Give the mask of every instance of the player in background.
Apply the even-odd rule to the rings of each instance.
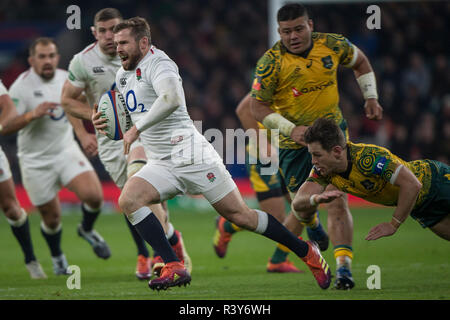
[[[159,203],[182,193],[201,194],[209,201],[216,211],[240,227],[259,233],[290,248],[308,265],[320,287],[325,289],[330,285],[331,275],[329,268],[314,243],[302,241],[286,229],[272,216],[260,210],[252,210],[247,207],[222,160],[210,143],[198,132],[188,114],[182,84],[177,65],[163,52],[151,44],[150,28],[146,20],[138,16],[124,21],[114,28],[114,38],[122,65],[116,76],[117,89],[126,97],[132,94],[138,108],[128,108],[134,125],[125,133],[123,140],[124,153],[128,154],[132,144],[140,137],[149,157],[147,164],[137,173],[127,181],[119,199],[119,205],[143,238],[156,250],[160,253],[165,263],[159,278],[149,281],[149,288],[159,290],[178,285],[185,285],[191,281],[190,274],[179,260],[166,238],[156,212],[152,212],[148,205],[154,203]],[[94,126],[101,132],[108,125],[103,118],[94,120]]]
[[[293,202],[293,208],[299,216],[306,218],[312,214],[320,203],[327,203],[348,193],[372,202],[388,206],[396,206],[391,221],[382,223],[372,228],[367,235],[366,240],[373,240],[395,234],[403,222],[410,216],[421,224],[422,228],[429,228],[433,233],[446,240],[450,241],[450,166],[435,160],[416,160],[407,162],[392,154],[388,149],[370,144],[357,144],[347,141],[337,124],[331,119],[318,118],[305,132],[304,139],[312,158],[313,168],[307,180],[300,188]],[[338,190],[328,191],[327,186],[333,184]]]
[[[17,240],[24,254],[26,268],[29,272],[32,279],[43,279],[47,277],[36,257],[34,253],[27,214],[25,210],[20,205],[16,196],[14,183],[7,158],[0,146],[0,208],[4,213],[13,233]],[[10,120],[14,118],[17,114],[14,104],[0,79],[0,134],[3,134],[3,128]]]
[[[260,158],[263,153],[259,153],[259,149],[251,148],[247,144],[246,149],[246,167],[253,190],[254,189],[261,210],[271,214],[282,224],[286,218],[285,206],[286,202],[291,203],[291,199],[283,180],[278,170],[275,174],[267,175],[261,174],[261,169],[269,165],[264,160],[265,165],[261,163]],[[220,216],[217,220],[217,225],[214,237],[214,248],[217,255],[222,258],[226,255],[227,248],[233,234],[243,230]],[[287,257],[290,250],[279,243],[274,253],[267,264],[266,270],[269,272],[284,273],[298,273],[303,272],[296,267]],[[254,118],[251,112],[250,101],[250,94],[247,94],[240,102],[236,109],[236,113],[242,125],[245,130],[252,129],[257,132],[257,138],[259,129],[265,129]],[[272,146],[267,140],[267,150],[264,155],[270,159],[277,154],[276,146]],[[300,235],[303,228],[300,224],[299,229],[293,232]],[[251,159],[256,161],[250,162]]]
[[[377,100],[376,80],[369,61],[363,52],[341,35],[336,34],[313,32],[313,23],[303,5],[296,3],[284,5],[277,13],[278,29],[281,39],[258,60],[252,90],[252,112],[256,120],[264,125],[267,129],[280,129],[279,154],[281,171],[292,198],[308,176],[311,169],[311,157],[304,146],[303,135],[308,126],[317,118],[324,117],[335,119],[346,133],[347,125],[339,106],[339,98],[337,82],[337,69],[339,65],[352,69],[365,99],[365,112],[368,119],[382,119],[382,109]],[[351,289],[354,285],[351,270],[351,264],[353,257],[352,243],[353,231],[353,222],[346,195],[328,203],[328,232],[333,245],[337,268],[335,285],[336,289]],[[312,230],[308,235],[318,242],[326,236],[316,214],[306,220],[298,217],[302,223]]]
[[[114,42],[112,28],[122,21],[122,14],[115,8],[104,8],[96,13],[92,30],[93,35],[96,41],[74,56],[69,66],[69,76],[63,88],[62,104],[66,112],[78,118],[91,121],[94,106],[98,103],[102,95],[109,90],[116,88],[115,75],[121,64],[120,59],[117,54]],[[98,146],[98,155],[106,170],[116,185],[122,189],[127,179],[133,175],[143,167],[147,161],[144,150],[139,141],[134,144],[130,153],[127,157],[121,152],[122,142],[110,140],[105,136],[96,134],[95,151]],[[146,246],[145,242],[125,217],[125,219],[137,248],[138,254],[136,272],[137,279],[147,279],[151,277],[153,268],[153,272],[158,274],[163,266],[163,262],[158,252],[154,252],[153,262]],[[191,260],[185,248],[181,234],[168,220],[168,216],[161,205],[152,205],[152,210],[160,212],[164,216],[163,225],[169,241],[177,253],[178,257],[183,260],[190,271],[192,267]],[[78,102],[76,98],[83,93],[87,96],[87,103]]]
[[[106,259],[110,256],[110,249],[103,238],[92,228],[102,209],[103,197],[100,182],[90,163],[81,150],[74,138],[72,125],[76,128],[83,125],[80,120],[66,116],[60,104],[60,96],[67,72],[57,68],[59,61],[58,49],[54,41],[49,38],[37,38],[30,47],[28,60],[31,67],[14,81],[10,89],[10,95],[15,104],[18,115],[4,126],[3,130],[5,134],[17,132],[18,155],[23,184],[32,203],[39,211],[41,215],[41,231],[50,249],[55,275],[67,274],[67,260],[61,248],[62,227],[60,202],[58,197],[58,193],[62,186],[75,193],[82,203],[81,207],[83,216],[80,228],[87,231],[92,239],[90,243],[98,257]]]

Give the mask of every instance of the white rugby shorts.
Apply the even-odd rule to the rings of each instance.
[[[77,176],[87,171],[93,171],[93,167],[80,148],[75,142],[74,144],[64,150],[50,161],[46,161],[39,164],[39,159],[34,159],[33,162],[27,161],[23,161],[19,157],[19,163],[21,171],[23,185],[33,205],[37,206],[45,204],[55,198],[62,187],[67,185]]]
[[[138,172],[133,176],[142,178],[155,187],[159,193],[161,202],[170,199],[179,194],[190,194],[194,195],[201,194],[212,204],[218,202],[237,187],[230,174],[223,163],[221,158],[217,155],[217,161],[188,164],[175,164],[168,160],[148,160],[147,164]]]

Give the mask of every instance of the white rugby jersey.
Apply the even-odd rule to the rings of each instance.
[[[17,139],[18,151],[18,156],[22,162],[30,166],[37,164],[41,166],[46,160],[50,161],[64,149],[72,146],[77,143],[74,139],[72,126],[66,117],[63,109],[60,104],[63,85],[67,77],[67,71],[60,69],[56,69],[54,77],[50,80],[44,80],[31,68],[19,76],[15,81],[10,88],[10,95],[16,106],[19,115],[23,114],[34,109],[43,102],[51,102],[59,104],[52,112],[52,115],[44,115],[43,117],[33,120],[29,124],[19,131]]]
[[[101,50],[97,42],[94,42],[73,57],[69,66],[69,74],[68,79],[72,85],[84,89],[89,105],[92,107],[99,102],[101,96],[109,90],[116,88],[115,79],[117,70],[121,67],[121,60],[117,55],[113,57],[104,54]],[[114,141],[101,134],[97,134],[97,138],[99,142],[99,150],[101,153],[103,149],[116,149],[121,142]]]
[[[153,84],[166,78],[173,77],[177,78],[181,81],[177,65],[162,51],[152,46],[146,55],[138,64],[134,70],[126,71],[121,67],[116,75],[116,82],[118,90],[120,91],[124,98],[133,123],[135,123],[145,115],[150,109],[158,96],[154,89]],[[183,96],[184,103],[165,119],[151,127],[143,131],[140,135],[141,141],[148,152],[148,157],[152,159],[168,159],[176,156],[185,158],[192,158],[195,152],[194,147],[194,143],[198,146],[210,146],[206,140],[196,129],[187,111],[185,100]],[[186,150],[190,149],[187,153],[181,154]],[[197,149],[202,153],[202,148]]]
[[[0,78],[0,96],[6,94],[8,94],[8,92],[6,88],[3,84]]]

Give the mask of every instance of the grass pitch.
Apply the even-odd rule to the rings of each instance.
[[[265,271],[265,266],[275,247],[273,242],[250,232],[237,233],[230,244],[227,256],[223,259],[217,258],[212,247],[216,213],[211,208],[184,210],[171,205],[171,219],[176,228],[182,231],[185,243],[193,262],[192,282],[190,286],[158,292],[149,290],[146,281],[138,281],[135,276],[136,250],[123,217],[117,213],[103,214],[95,226],[110,246],[113,255],[107,261],[97,258],[88,244],[76,234],[76,227],[81,218],[81,213],[76,210],[66,211],[63,217],[63,236],[62,247],[70,265],[78,265],[81,270],[81,289],[67,289],[66,277],[53,275],[49,250],[39,230],[39,217],[36,212],[29,217],[35,252],[49,278],[45,280],[31,280],[23,262],[23,255],[4,218],[0,223],[0,299],[97,300],[123,299],[172,300],[284,300],[350,299],[354,300],[393,299],[450,300],[450,245],[409,218],[394,236],[370,242],[363,240],[370,228],[381,222],[390,220],[393,208],[375,208],[352,209],[354,220],[354,247],[353,275],[356,282],[355,288],[349,291],[321,290],[302,261],[291,253],[290,258],[300,269],[307,271],[303,274],[270,274]],[[379,266],[381,273],[381,289],[368,290],[367,281],[371,274],[366,272],[370,265]],[[335,263],[331,246],[323,255],[335,274]],[[326,226],[326,211],[321,210],[321,220]]]

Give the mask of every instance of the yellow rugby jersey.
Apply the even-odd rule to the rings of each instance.
[[[347,152],[349,164],[347,172],[339,174],[334,174],[328,177],[321,176],[320,173],[313,168],[307,181],[316,182],[324,186],[332,184],[342,191],[356,196],[371,202],[389,206],[396,206],[399,192],[399,187],[394,185],[389,182],[396,168],[396,164],[401,164],[411,170],[423,185],[414,208],[420,205],[428,194],[431,186],[431,168],[429,163],[425,160],[418,160],[407,162],[398,157],[385,148],[374,145],[366,144],[356,144],[349,142],[347,144],[348,149]]]
[[[259,101],[271,103],[271,109],[297,125],[310,125],[319,117],[333,118],[339,124],[344,119],[338,105],[339,99],[337,81],[337,71],[338,65],[350,66],[355,56],[355,47],[344,36],[336,34],[312,32],[312,48],[303,55],[290,54],[280,40],[259,59],[255,72],[255,76],[252,87],[251,95]],[[302,148],[291,139],[280,134],[280,148],[287,149]]]

